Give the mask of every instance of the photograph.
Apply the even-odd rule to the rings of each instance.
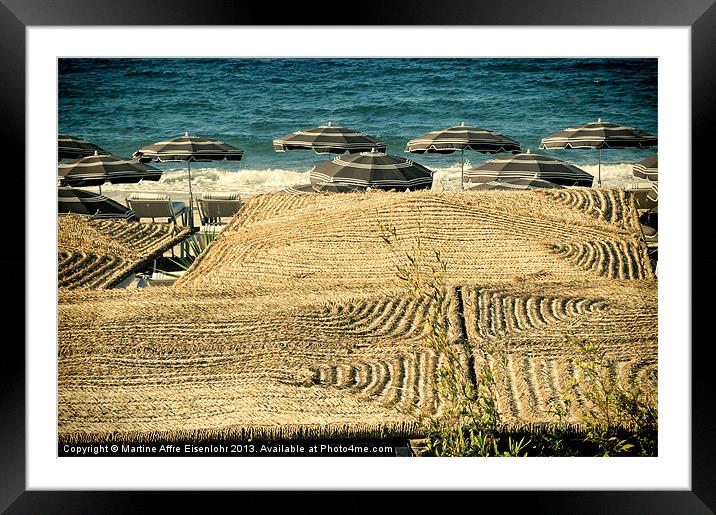
[[[706,166],[713,101],[714,0],[689,0],[678,13],[668,4],[537,6],[521,0],[487,14],[449,0],[440,10],[418,2],[409,10],[387,5],[376,19],[334,20],[315,5],[313,16],[258,5],[256,11],[182,2],[107,4],[3,0],[0,13],[4,34],[3,133],[11,164],[26,174],[6,210],[26,231],[22,250],[7,253],[7,292],[25,290],[25,301],[9,302],[8,322],[24,317],[24,356],[11,348],[4,362],[1,513],[132,513],[158,499],[166,510],[205,511],[210,502],[311,504],[314,492],[361,511],[375,493],[404,492],[407,510],[432,494],[465,493],[476,504],[499,501],[533,513],[713,513],[713,431],[707,351],[702,327],[707,303],[699,302],[698,248],[705,240],[708,202],[695,179]]]
[[[58,456],[114,456],[653,457],[658,456],[658,58],[59,58],[58,63],[57,134]]]

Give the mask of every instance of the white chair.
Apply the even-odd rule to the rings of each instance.
[[[222,225],[222,218],[233,217],[240,209],[242,205],[242,201],[238,192],[204,192],[197,202],[202,225]]]
[[[182,202],[173,202],[167,194],[134,193],[126,198],[128,205],[138,218],[151,218],[153,223],[158,219],[167,218],[167,223],[171,222],[177,225],[177,217],[181,216],[182,224],[186,225],[188,212],[186,204]]]
[[[633,196],[638,210],[640,211],[652,209],[657,206],[658,200],[658,186],[654,183],[647,181],[646,182],[626,184],[625,191]]]

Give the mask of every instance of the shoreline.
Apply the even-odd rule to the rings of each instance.
[[[133,193],[152,194],[167,194],[173,202],[183,202],[187,204],[189,200],[188,185],[186,190],[169,190],[151,187],[155,183],[144,183],[148,187],[136,188],[126,188],[133,185],[106,185],[102,187],[102,195],[127,206],[126,198]],[[286,189],[282,187],[274,190],[258,191],[245,191],[219,188],[213,189],[205,189],[198,191],[193,191],[194,211],[197,212],[196,200],[203,194],[209,192],[238,192],[243,201],[255,196],[268,193],[276,193]],[[627,190],[649,190],[653,183],[650,181],[634,177],[631,181],[615,184],[603,180],[602,188],[598,188],[593,185],[592,189],[609,189],[613,188]],[[446,188],[444,184],[438,184],[437,188],[433,186],[432,191],[458,191],[461,189],[456,185]],[[76,188],[99,193],[98,187],[80,187]],[[303,184],[308,183],[308,179]]]

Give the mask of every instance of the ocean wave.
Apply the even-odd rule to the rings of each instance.
[[[264,169],[250,169],[230,170],[215,168],[203,168],[192,171],[192,190],[196,193],[215,191],[235,191],[245,195],[251,195],[279,191],[288,187],[309,183],[309,169],[301,170],[293,170],[276,168]],[[158,192],[184,194],[188,192],[188,172],[184,170],[166,171],[158,182],[148,181],[132,184],[107,184],[102,187],[103,193],[114,194],[121,192]],[[601,164],[602,187],[623,187],[642,181],[632,175],[632,164],[627,163]],[[433,191],[460,189],[460,167],[459,163],[441,168],[434,168]],[[596,177],[599,164],[577,165],[582,169]]]
[[[192,191],[196,193],[214,191],[236,191],[242,194],[247,195],[278,191],[288,187],[309,182],[308,171],[301,171],[281,169],[252,169],[230,170],[214,168],[204,168],[199,170],[192,170]],[[165,171],[159,181],[145,181],[135,184],[105,184],[101,190],[108,193],[121,192],[158,192],[183,194],[188,192],[188,171]]]

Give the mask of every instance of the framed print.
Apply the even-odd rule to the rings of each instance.
[[[706,304],[693,295],[694,245],[706,230],[696,171],[707,167],[703,135],[713,118],[715,6],[693,0],[676,10],[667,2],[625,6],[513,2],[502,13],[478,13],[466,3],[448,1],[439,12],[427,5],[383,6],[379,26],[362,16],[339,25],[320,9],[294,17],[292,11],[255,8],[248,13],[221,5],[55,3],[4,1],[0,13],[5,40],[3,100],[9,165],[24,172],[22,197],[17,184],[8,184],[8,229],[23,223],[24,239],[8,239],[8,291],[24,289],[26,302],[9,302],[8,323],[24,309],[26,353],[5,361],[2,507],[10,513],[94,511],[141,502],[149,495],[116,490],[349,490],[356,501],[371,490],[465,490],[480,498],[503,496],[545,512],[605,511],[710,513],[714,508],[712,412],[701,312]],[[586,381],[590,373],[533,349],[520,350],[526,331],[556,340],[546,328],[591,330],[624,359],[604,373],[658,384],[658,451],[635,454],[632,441],[603,438],[591,454],[545,457],[514,443],[543,421],[530,410],[566,373]],[[463,363],[476,400],[495,366],[510,372],[494,383],[515,440],[494,454],[516,458],[400,458],[423,444],[406,413],[417,406],[443,406],[447,393],[421,379],[445,368]],[[648,171],[658,135],[662,140],[662,207],[661,244],[655,273],[644,249],[629,242],[646,240],[651,217],[623,223],[619,214],[633,209],[630,195],[571,192],[585,184],[630,189],[632,161]],[[55,217],[51,171],[57,140],[89,134],[91,152],[58,158],[59,197],[88,189],[137,218],[166,218],[150,236],[142,223],[77,217]],[[455,215],[421,188],[446,192],[495,183],[544,181],[509,209],[475,200]],[[414,273],[430,241],[478,241],[472,249],[482,287],[449,286],[472,273],[463,254],[449,254],[440,276],[441,252],[431,256],[433,284]],[[492,214],[474,219],[496,243],[528,253],[520,237],[540,244],[523,262],[499,263],[480,242],[487,236],[459,225],[482,208]],[[398,278],[426,297],[400,297],[360,259],[389,261],[393,255]],[[91,289],[57,293],[57,280],[114,285],[145,281],[154,288],[94,297]],[[395,343],[412,335],[411,323],[429,332],[432,347],[401,348]],[[88,256],[100,257],[105,275],[88,277],[72,268]],[[451,355],[453,342],[489,342],[487,354]],[[397,197],[422,199],[419,220],[394,215],[403,207]],[[383,231],[346,238],[336,228],[365,221]],[[390,450],[351,456],[342,446],[377,442]],[[508,177],[515,160],[535,161],[534,176]],[[573,381],[575,396],[557,406],[586,406],[590,395]],[[402,222],[418,228],[417,244],[399,243]],[[132,247],[112,225],[134,223]],[[294,449],[317,441],[329,448],[324,455]],[[280,205],[262,205],[263,192],[280,192]],[[591,141],[596,131],[618,133],[618,140]],[[337,205],[341,187],[361,201]],[[83,227],[84,236],[63,237],[63,226]],[[193,247],[184,239],[197,228],[204,237]],[[573,120],[593,105],[595,120]],[[94,184],[88,174],[102,167],[106,176]],[[158,285],[175,274],[179,290]],[[351,251],[330,263],[337,244]],[[310,231],[324,231],[321,241],[308,241]],[[488,191],[484,199],[508,198],[508,194]],[[608,117],[624,117],[624,125],[609,125]],[[356,252],[375,244],[372,258]],[[653,354],[641,361],[633,357],[644,349]],[[588,285],[576,271],[594,273]],[[186,494],[166,501],[187,504]],[[458,133],[471,141],[455,147]],[[403,196],[378,189],[410,190]],[[620,403],[639,397],[626,391]]]

